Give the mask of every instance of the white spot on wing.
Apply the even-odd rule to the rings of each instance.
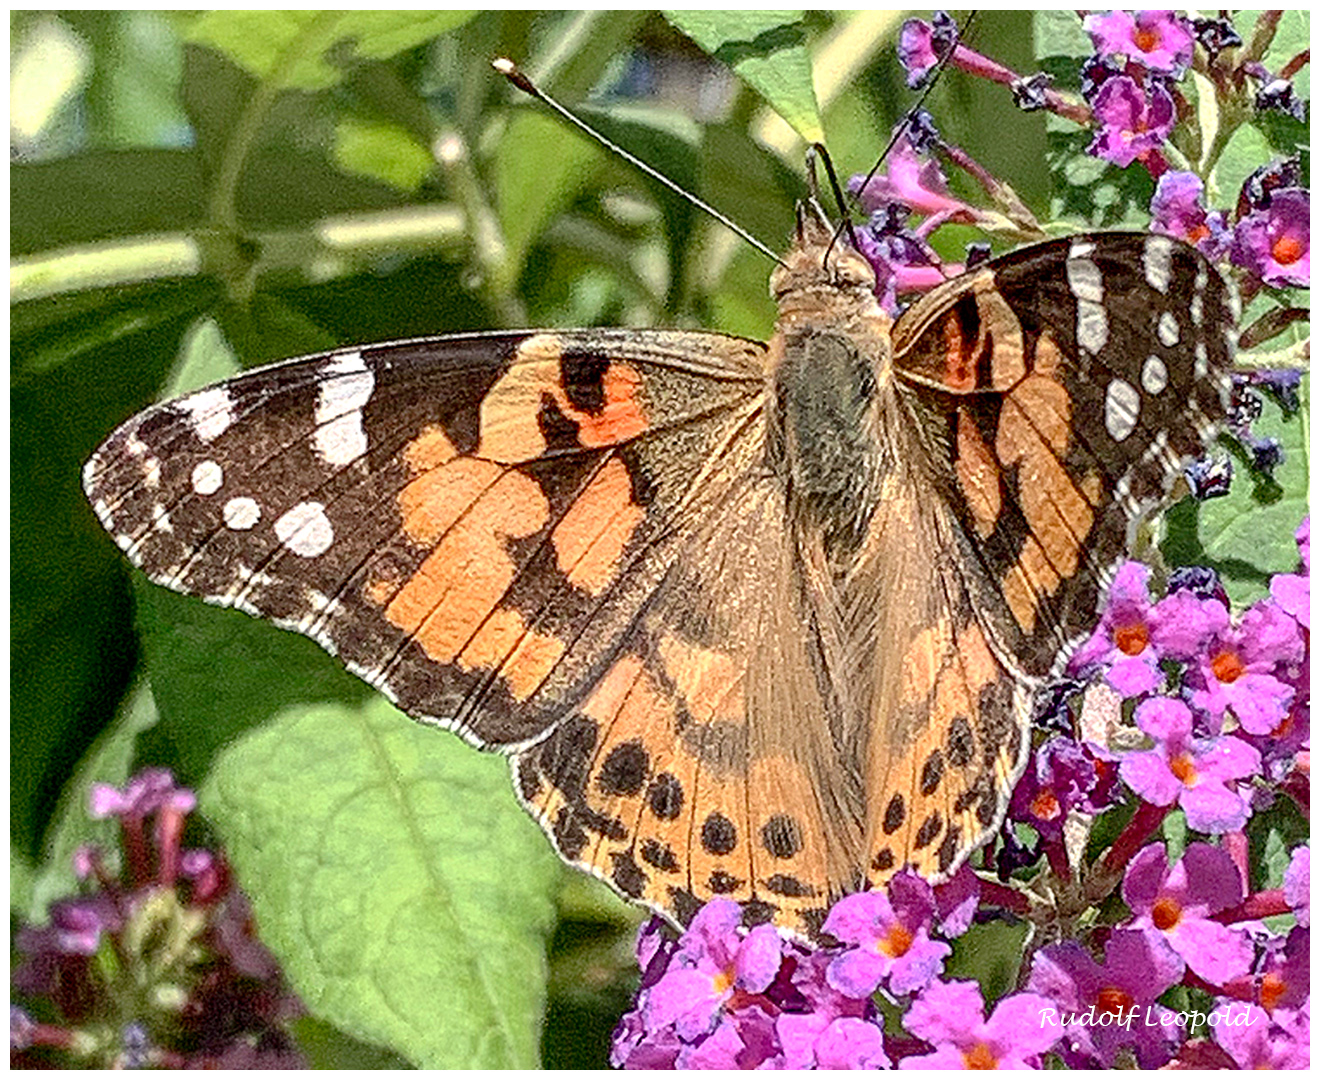
[[[1143,264],[1146,280],[1154,289],[1167,294],[1171,279],[1171,262],[1174,249],[1170,240],[1166,236],[1152,235],[1146,239]]]
[[[1086,254],[1095,249],[1090,243],[1074,243],[1070,249],[1070,256],[1066,261],[1066,273],[1069,286],[1078,306],[1076,334],[1079,346],[1094,355],[1103,349],[1108,340],[1108,318],[1103,305],[1104,291],[1102,277],[1098,266]]]
[[[1066,262],[1066,273],[1070,289],[1077,299],[1095,303],[1101,303],[1104,294],[1102,278],[1098,266],[1089,258],[1071,257],[1072,252]]]
[[[320,385],[314,415],[317,428],[313,436],[313,446],[319,457],[328,465],[345,467],[366,453],[368,442],[364,428],[362,410],[372,395],[375,383],[374,375],[366,366],[359,351],[338,357],[326,365],[324,380]]]
[[[1168,373],[1166,365],[1158,356],[1150,355],[1144,363],[1141,374],[1142,387],[1150,394],[1157,395],[1167,386],[1168,378]]]
[[[1138,390],[1123,379],[1114,378],[1109,384],[1106,391],[1104,414],[1106,429],[1114,440],[1120,442],[1127,438],[1135,428],[1140,412],[1140,396]]]
[[[173,533],[173,526],[167,511],[162,504],[157,503],[152,506],[151,517],[154,529],[159,532],[168,533]]]
[[[1171,311],[1165,311],[1160,315],[1157,325],[1157,335],[1162,344],[1170,348],[1178,344],[1180,337],[1180,331],[1176,317]]]
[[[240,531],[252,529],[259,521],[261,516],[260,508],[255,500],[247,496],[241,496],[230,499],[225,505],[222,512],[225,523],[229,528]]]
[[[189,426],[201,441],[209,443],[227,431],[235,419],[234,401],[226,387],[220,386],[198,392],[177,402],[175,407],[187,414]]]
[[[208,496],[218,491],[223,484],[224,476],[222,467],[216,462],[212,460],[204,460],[195,466],[191,475],[191,481],[193,489],[199,495]]]
[[[1108,342],[1108,323],[1107,314],[1102,304],[1079,300],[1076,333],[1079,346],[1094,355],[1100,352]]]
[[[296,555],[306,558],[316,557],[324,553],[332,545],[334,538],[333,528],[324,511],[324,505],[318,502],[303,502],[295,505],[277,519],[273,526],[277,537],[286,549]]]
[[[159,487],[161,479],[161,468],[159,459],[153,456],[146,459],[143,463],[143,481],[145,486],[153,489]]]
[[[1209,371],[1207,346],[1203,340],[1197,340],[1194,345],[1194,376],[1198,379],[1202,379],[1206,377]]]

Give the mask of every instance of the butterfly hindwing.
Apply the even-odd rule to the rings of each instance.
[[[516,758],[520,793],[567,858],[591,869],[627,895],[684,917],[714,895],[731,896],[788,926],[809,925],[816,911],[823,913],[831,892],[830,853],[839,853],[850,831],[827,797],[849,783],[847,765],[834,750],[827,725],[793,723],[796,718],[827,715],[809,653],[810,627],[790,586],[794,579],[782,489],[757,466],[764,446],[764,430],[749,430],[745,442],[725,460],[738,479],[720,502],[720,512],[693,525],[606,675],[583,704],[549,739]]]

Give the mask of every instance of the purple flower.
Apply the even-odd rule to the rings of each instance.
[[[1097,628],[1089,639],[1070,658],[1069,671],[1079,672],[1098,664],[1108,665],[1107,680],[1124,698],[1151,692],[1162,684],[1164,677],[1158,666],[1159,654],[1152,646],[1152,617],[1154,609],[1149,597],[1148,583],[1150,571],[1143,563],[1129,561],[1120,566],[1108,591],[1106,605]]]
[[[1218,259],[1226,253],[1230,235],[1223,212],[1208,212],[1202,204],[1204,189],[1202,180],[1195,173],[1170,170],[1160,177],[1150,207],[1152,218],[1151,229],[1183,240],[1194,245],[1210,259]]]
[[[131,778],[122,790],[96,784],[90,800],[93,815],[119,817],[124,881],[118,879],[98,850],[85,847],[74,858],[89,894],[61,899],[51,905],[49,926],[20,928],[14,939],[21,960],[12,979],[16,992],[45,999],[43,1012],[59,1014],[63,1027],[41,1025],[34,1036],[43,1047],[60,1049],[60,1063],[112,1067],[306,1067],[284,1026],[301,1012],[301,1004],[286,991],[278,963],[255,936],[251,911],[221,854],[199,850],[184,853],[180,845],[186,815],[196,803],[192,792],[176,786],[168,770],[149,769]]]
[[[1130,863],[1122,885],[1122,895],[1134,917],[1130,927],[1143,931],[1156,946],[1166,947],[1200,977],[1217,986],[1247,972],[1254,954],[1246,935],[1212,920],[1211,916],[1242,902],[1242,880],[1230,856],[1224,850],[1202,843],[1189,843],[1181,859],[1170,869],[1162,842],[1145,847]]]
[[[1309,1067],[1309,1015],[1302,1024],[1294,1014],[1273,1019],[1256,1004],[1237,1001],[1225,1001],[1211,1014],[1209,1025],[1214,1039],[1242,1069],[1305,1069]]]
[[[883,1031],[877,1024],[854,1017],[831,1018],[817,1013],[805,1014],[783,1013],[776,1022],[776,1029],[783,1051],[777,1067],[788,1070],[809,1069],[876,1069],[889,1067],[890,1063],[883,1049]]]
[[[91,816],[96,820],[114,816],[125,818],[143,818],[167,806],[186,814],[192,811],[196,804],[195,795],[188,789],[176,787],[171,771],[161,768],[146,768],[133,776],[126,784],[122,792],[110,785],[98,783],[91,786],[90,793]]]
[[[1230,255],[1233,262],[1253,273],[1270,286],[1290,285],[1309,286],[1309,191],[1296,188],[1274,190],[1267,206],[1253,210],[1238,222],[1234,232]]]
[[[948,13],[938,10],[934,15],[931,23],[916,19],[906,20],[901,28],[897,44],[898,59],[907,73],[908,87],[917,88],[924,83],[949,49],[955,46],[957,39],[957,25]]]
[[[851,894],[836,903],[822,926],[823,932],[853,946],[832,962],[826,976],[831,987],[854,999],[867,997],[886,979],[889,991],[896,995],[909,994],[924,987],[943,970],[943,959],[951,953],[949,945],[931,940],[928,933],[937,909],[930,885],[914,875],[903,873],[890,880],[887,894],[880,890]]]
[[[1181,978],[1181,966],[1166,949],[1154,947],[1142,932],[1121,929],[1112,933],[1106,945],[1104,965],[1099,965],[1079,943],[1070,940],[1043,948],[1034,957],[1027,989],[1051,1000],[1062,1015],[1052,1020],[1068,1034],[1071,1051],[1086,1060],[1071,1062],[1074,1066],[1095,1065],[1113,1067],[1118,1051],[1131,1046],[1141,1068],[1156,1069],[1171,1058],[1181,1039],[1180,1025],[1160,1022],[1170,1011],[1156,1004],[1156,998]],[[1146,1024],[1148,1009],[1155,1023]]]
[[[1119,57],[1138,62],[1149,70],[1179,76],[1192,60],[1194,41],[1191,30],[1184,18],[1170,11],[1112,11],[1105,14],[1092,14],[1085,17],[1083,24],[1099,54],[1104,57]]]
[[[1124,167],[1163,144],[1172,131],[1176,118],[1172,96],[1162,84],[1153,82],[1146,93],[1131,76],[1119,75],[1105,81],[1097,93],[1093,108],[1094,115],[1101,127],[1087,152]]]
[[[1214,595],[1205,596],[1190,588],[1183,588],[1172,592],[1157,603],[1151,617],[1151,633],[1160,656],[1186,662],[1197,658],[1217,634],[1226,632],[1231,621],[1225,601]]]
[[[856,196],[869,214],[897,201],[919,215],[937,215],[956,216],[965,221],[976,220],[980,215],[972,206],[948,194],[947,180],[935,159],[922,160],[905,134],[895,144],[886,162],[885,172],[872,177],[865,186],[861,186],[862,177],[853,177],[847,186]]]
[[[1219,834],[1242,828],[1251,814],[1249,802],[1237,791],[1234,781],[1255,775],[1261,770],[1261,756],[1255,748],[1232,736],[1198,739],[1192,738],[1192,713],[1181,700],[1160,697],[1141,702],[1134,715],[1138,727],[1156,742],[1155,750],[1128,752],[1120,764],[1120,776],[1135,793],[1154,805],[1167,806],[1176,801],[1186,814],[1188,827],[1199,832]]]
[[[1075,809],[1094,814],[1109,804],[1112,796],[1112,760],[1109,755],[1069,738],[1058,737],[1048,741],[1035,751],[1023,777],[1014,791],[1010,807],[1010,816],[1033,827],[1049,840],[1061,840],[1063,824],[1070,810]]]
[[[1188,681],[1193,688],[1190,703],[1218,725],[1230,709],[1244,730],[1253,735],[1270,735],[1287,717],[1296,691],[1277,675],[1292,676],[1305,658],[1306,649],[1295,620],[1271,601],[1261,601],[1246,612],[1238,626],[1215,635],[1204,654],[1189,668]]]
[[[1283,882],[1285,898],[1289,906],[1293,911],[1299,926],[1309,928],[1309,863],[1310,859],[1309,846],[1300,846],[1292,852],[1288,868],[1285,872]]]
[[[1309,928],[1298,926],[1292,929],[1287,938],[1280,942],[1276,939],[1269,947],[1262,971],[1258,976],[1258,992],[1260,1005],[1272,1015],[1280,1008],[1295,1008],[1309,1001]]]
[[[677,1069],[739,1069],[739,1056],[745,1049],[745,1044],[731,1019],[726,1018],[718,1024],[712,1032],[695,1046],[683,1045],[680,1049],[673,1067]]]
[[[737,988],[755,994],[767,989],[778,971],[782,955],[781,940],[773,925],[763,924],[742,937],[738,934],[742,911],[736,902],[718,897],[705,904],[682,936],[667,972],[648,991],[643,1010],[646,1025],[652,1029],[673,1025],[682,1040],[691,1041],[711,1032],[724,1004]]]
[[[23,926],[15,935],[15,948],[23,958],[13,974],[13,986],[25,994],[59,996],[85,977],[85,960],[97,954],[103,935],[118,932],[124,926],[124,916],[113,897],[99,892],[90,896],[60,898],[49,906],[50,925],[42,927]]]
[[[967,863],[963,863],[951,879],[934,887],[935,900],[939,915],[941,932],[948,937],[958,937],[970,927],[980,900],[981,888],[980,879]]]
[[[913,1003],[903,1020],[906,1030],[934,1045],[934,1053],[908,1057],[900,1061],[900,1068],[959,1069],[1018,1069],[1039,1067],[1037,1058],[1057,1042],[1060,1033],[1043,1020],[1053,1006],[1049,1000],[1032,993],[1014,994],[1001,1000],[987,1021],[984,1016],[984,1005],[977,983],[968,981],[932,984]]]
[[[1270,580],[1270,594],[1278,606],[1309,631],[1309,515],[1297,530],[1296,536],[1301,556],[1301,572],[1297,574],[1277,574]]]

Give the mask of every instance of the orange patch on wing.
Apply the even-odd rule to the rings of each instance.
[[[457,452],[443,429],[436,424],[428,427],[419,435],[404,447],[403,454],[411,472],[415,474],[448,464],[457,456]]]
[[[993,280],[993,275],[987,275],[988,281],[978,284],[975,296],[980,322],[976,352],[989,349],[991,363],[990,388],[997,391],[1007,391],[1026,376],[1025,344],[1021,324]]]
[[[580,410],[570,402],[562,380],[562,343],[554,334],[539,334],[524,341],[508,371],[490,389],[481,403],[478,456],[494,461],[512,463],[532,460],[546,453],[547,444],[539,422],[543,402],[549,398],[566,418],[577,425],[579,445],[590,448],[618,445],[639,436],[649,425],[640,399],[641,375],[629,363],[610,362],[601,376],[602,404],[600,410]]]
[[[416,543],[436,545],[413,576],[399,589],[384,611],[388,620],[413,637],[432,660],[450,664],[463,652],[465,663],[493,667],[493,645],[511,630],[506,616],[483,630],[515,577],[516,568],[505,547],[505,540],[530,536],[545,525],[550,508],[538,484],[522,474],[468,458],[459,458],[419,476],[398,497],[406,534]],[[510,680],[527,677],[545,660],[551,645],[527,637],[522,646],[537,658],[522,675],[510,675]]]
[[[611,458],[573,503],[551,534],[558,565],[572,584],[598,597],[614,579],[616,569],[627,545],[644,517],[644,510],[633,501],[631,480],[626,466],[616,458]]]
[[[458,657],[459,664],[467,669],[497,670],[507,683],[515,699],[523,702],[537,689],[564,654],[565,644],[562,640],[529,629],[520,613],[512,610],[496,608],[485,620]]]
[[[1040,598],[1053,594],[1061,579],[1051,565],[1039,543],[1032,537],[1027,537],[1017,562],[1007,571],[1002,582],[1003,594],[1015,619],[1026,634],[1033,632],[1040,613],[1039,606]]]
[[[615,724],[631,725],[645,722],[650,718],[658,715],[672,717],[673,708],[644,666],[642,660],[634,654],[624,654],[609,669],[583,705],[582,713],[604,726]]]
[[[630,364],[615,362],[608,366],[602,377],[604,404],[599,414],[571,410],[568,415],[579,423],[579,439],[585,447],[598,447],[621,444],[642,434],[648,425],[637,396],[643,382],[640,375]],[[561,404],[568,406],[566,397]]]
[[[746,719],[744,692],[745,667],[727,653],[700,647],[671,634],[661,634],[658,646],[665,673],[675,686],[694,723],[705,724],[717,719],[741,723]]]
[[[958,415],[957,428],[956,469],[960,488],[971,512],[979,535],[984,539],[993,533],[1002,508],[1002,496],[999,466],[976,426],[968,410],[960,409]]]
[[[944,351],[944,364],[942,374],[942,381],[947,388],[958,392],[966,392],[975,388],[976,380],[976,370],[963,334],[962,323],[956,313],[951,313],[945,316],[943,327]]]
[[[1063,580],[1074,575],[1081,559],[1082,547],[1093,526],[1100,485],[1098,474],[1089,473],[1079,490],[1062,462],[1068,450],[1071,425],[1071,404],[1065,387],[1042,372],[1058,364],[1057,349],[1044,337],[1037,348],[1037,373],[1030,376],[1003,402],[995,448],[1004,464],[1018,467],[1020,505],[1030,533],[1017,562],[1004,577],[1004,593],[1016,621],[1030,633],[1038,619],[1040,598],[1053,594]]]

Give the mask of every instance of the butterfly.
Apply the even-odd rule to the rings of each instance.
[[[1029,751],[1031,698],[1094,621],[1099,596],[1141,516],[1170,493],[1186,462],[1214,438],[1227,408],[1235,322],[1232,299],[1220,275],[1196,250],[1166,236],[1102,232],[1028,246],[941,284],[892,321],[875,299],[873,271],[810,200],[799,204],[793,244],[770,280],[780,315],[770,343],[683,329],[586,329],[464,334],[342,349],[266,367],[146,410],[116,430],[85,466],[84,487],[102,524],[152,581],[311,636],[410,715],[510,757],[515,790],[565,860],[680,922],[714,895],[743,901],[749,916],[812,935],[832,900],[910,869],[936,881],[951,874],[998,830]]]

